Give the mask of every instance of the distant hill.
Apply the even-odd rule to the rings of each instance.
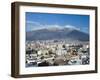
[[[85,33],[75,29],[65,28],[61,29],[57,28],[49,28],[47,29],[41,29],[28,32],[26,32],[26,40],[30,41],[35,40],[47,40],[60,39],[67,39],[74,40],[85,41],[89,41],[89,34]]]

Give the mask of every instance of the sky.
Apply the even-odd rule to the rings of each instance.
[[[83,15],[69,14],[58,14],[44,13],[38,13],[30,12],[26,12],[25,17],[26,15],[26,32],[30,31],[35,30],[46,28],[54,28],[52,27],[60,28],[70,28],[82,31],[82,32],[89,33],[89,21],[90,19],[89,15]]]

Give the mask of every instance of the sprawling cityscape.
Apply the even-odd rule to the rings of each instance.
[[[50,66],[61,66],[82,65],[89,65],[90,63],[90,55],[89,48],[90,50],[89,41],[90,37],[89,30],[90,16],[88,15],[79,15],[71,14],[63,13],[65,14],[51,13],[42,13],[26,12],[25,16],[27,17],[25,18],[26,24],[26,29],[25,49],[26,53],[25,54],[25,67],[33,67]]]
[[[70,42],[69,40],[69,42],[66,40],[38,40],[36,41],[27,41],[26,44],[26,67],[31,67],[46,66],[54,66],[69,65],[88,65],[89,63],[89,42],[84,42],[76,41]]]

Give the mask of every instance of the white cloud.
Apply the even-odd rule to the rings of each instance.
[[[65,28],[76,29],[74,30],[79,30],[81,29],[71,25],[66,25]]]
[[[30,24],[37,25],[38,26],[42,26],[40,23],[32,21],[28,21],[25,23]]]
[[[56,28],[57,30],[57,28],[61,29],[66,28],[70,28],[71,30],[76,29],[76,30],[80,30],[80,29],[72,25],[68,25],[62,26],[55,24],[53,25],[41,24],[38,22],[30,21],[25,22],[27,23],[27,26],[28,32],[30,27],[30,32],[32,30],[45,29],[46,28],[47,29],[51,29]]]
[[[48,29],[49,28],[57,28],[62,29],[62,26],[58,25],[54,25],[56,24],[52,25],[45,25],[44,27]]]

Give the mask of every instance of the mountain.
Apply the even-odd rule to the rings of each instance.
[[[36,30],[28,32],[26,32],[26,40],[30,41],[35,40],[46,40],[59,39],[67,39],[74,40],[85,41],[89,41],[89,34],[85,33],[75,29],[67,28],[61,28],[63,29],[57,28],[52,28],[48,29],[46,28],[44,29]]]

